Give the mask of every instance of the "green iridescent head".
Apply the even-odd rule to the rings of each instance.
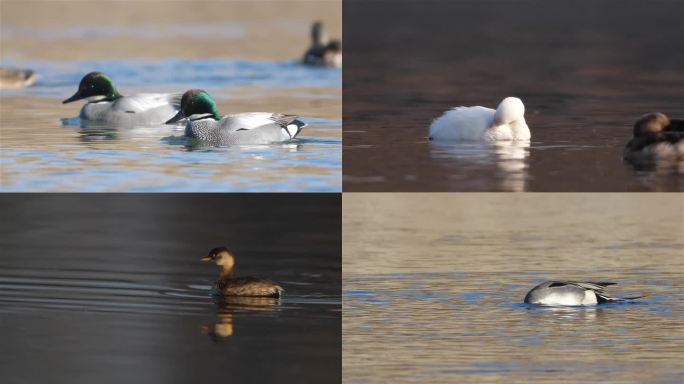
[[[172,124],[184,118],[190,118],[193,116],[197,117],[192,119],[195,120],[206,118],[212,118],[219,121],[222,117],[219,113],[215,103],[211,97],[206,91],[198,89],[193,89],[184,93],[181,100],[181,107],[178,113],[172,118],[165,123],[168,124]]]
[[[100,72],[91,72],[82,78],[77,91],[73,96],[63,101],[64,104],[90,97],[94,98],[98,101],[107,100],[111,101],[121,97],[110,78],[106,75]]]

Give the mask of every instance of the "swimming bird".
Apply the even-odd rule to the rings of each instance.
[[[181,93],[159,94],[136,94],[125,96],[120,94],[109,77],[101,72],[91,72],[83,77],[75,94],[62,102],[64,104],[83,99],[88,97],[89,101],[82,108],[80,112],[80,118],[85,120],[124,125],[153,125],[162,124],[177,113],[180,106]]]
[[[33,70],[2,67],[0,69],[0,89],[16,89],[30,86],[36,82],[37,76]]]
[[[304,55],[302,61],[304,64],[314,66],[326,66],[340,68],[342,65],[342,44],[340,40],[334,39],[329,39],[325,33],[322,22],[317,21],[312,24],[311,31],[311,45]]]
[[[175,123],[183,118],[187,118],[185,136],[216,145],[251,145],[268,144],[288,141],[294,139],[306,124],[299,120],[297,116],[263,112],[250,112],[223,116],[219,114],[215,103],[207,92],[199,89],[194,89],[186,92],[182,97],[180,111],[172,118],[165,123],[170,124]]]
[[[456,107],[446,112],[431,123],[429,136],[430,140],[481,141],[516,141],[529,140],[531,135],[524,118],[525,107],[521,100],[515,97],[506,97],[498,106],[496,110],[480,106],[468,107]]]
[[[555,306],[572,306],[593,305],[638,299],[645,296],[619,298],[607,296],[604,292],[605,287],[617,283],[607,282],[583,282],[561,281],[547,281],[536,286],[528,292],[524,299],[524,303]]]
[[[211,250],[208,255],[200,259],[203,261],[213,261],[222,268],[218,280],[214,283],[213,291],[214,295],[233,296],[272,297],[280,297],[284,289],[274,282],[269,280],[252,277],[240,277],[236,278],[232,277],[235,263],[235,259],[232,253],[226,247],[218,247]]]
[[[670,120],[664,113],[650,113],[644,115],[638,119],[633,128],[633,137],[626,146],[623,152],[623,157],[627,159],[642,159],[665,160],[684,161],[684,120],[680,119],[676,119]]]

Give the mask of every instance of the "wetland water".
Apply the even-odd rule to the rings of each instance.
[[[684,219],[684,203],[679,195],[621,194],[488,194],[345,194],[343,200],[343,376],[346,383],[428,382],[435,383],[555,382],[680,383],[684,375]],[[558,308],[528,306],[522,302],[527,291],[544,280],[600,280],[617,282],[609,291],[617,296],[648,296],[629,304]]]
[[[0,224],[0,333],[4,345],[0,353],[0,369],[3,383],[146,382],[267,382],[271,381],[341,382],[341,259],[340,196],[331,194],[311,195],[200,195],[178,194],[133,195],[5,194],[0,199],[3,220]],[[286,292],[281,300],[235,300],[221,304],[210,296],[210,288],[218,273],[218,267],[198,260],[212,248],[222,244],[233,248],[236,255],[236,276],[254,276],[272,279],[282,285]]]
[[[679,17],[684,11],[684,3],[675,1],[603,1],[599,2],[525,1],[434,1],[427,3],[408,1],[346,1],[344,7],[345,41],[346,54],[344,84],[344,191],[678,191],[684,189],[683,168],[664,164],[646,166],[622,162],[622,151],[632,134],[632,125],[643,113],[661,111],[673,117],[684,117],[684,77],[681,72],[684,62],[683,45]],[[533,137],[528,145],[434,144],[427,140],[429,124],[451,107],[480,105],[494,109],[505,96],[519,96],[526,105],[526,119]],[[385,16],[390,7],[393,17]]]
[[[141,1],[90,4],[81,2],[6,2],[2,1],[2,39],[0,65],[33,68],[40,76],[37,84],[24,90],[0,90],[0,188],[4,191],[335,191],[341,191],[341,70],[332,68],[310,68],[300,65],[298,60],[309,43],[309,27],[312,20],[323,19],[332,36],[340,36],[340,4],[336,2],[267,2],[257,5],[246,2],[216,2],[193,8],[191,17],[184,7],[188,2],[169,3],[160,18],[154,3]],[[163,126],[125,128],[84,126],[77,117],[83,102],[64,105],[60,102],[75,92],[82,75],[95,70],[107,73],[122,94],[149,92],[183,92],[192,88],[206,89],[215,100],[222,114],[257,111],[297,114],[308,124],[296,141],[282,145],[209,148],[194,146],[183,138],[183,127]],[[66,13],[65,19],[48,18],[50,12]],[[98,9],[109,5],[112,11],[105,15]]]

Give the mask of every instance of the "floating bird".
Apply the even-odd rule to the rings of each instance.
[[[528,292],[524,299],[524,303],[554,306],[574,306],[593,305],[638,299],[645,296],[618,298],[609,296],[604,293],[605,287],[617,283],[607,282],[583,282],[561,281],[547,281],[536,286]]]
[[[650,113],[644,115],[638,119],[633,128],[633,137],[626,146],[623,152],[623,157],[626,159],[637,160],[641,159],[652,160],[663,160],[684,161],[684,120],[678,119],[670,120],[664,113]]]
[[[305,53],[302,62],[307,65],[316,66],[327,66],[340,68],[342,65],[342,44],[340,40],[334,39],[330,40],[327,36],[324,31],[322,22],[316,20],[311,27],[311,46]]]
[[[101,72],[91,72],[82,78],[77,91],[74,95],[62,102],[64,104],[83,99],[88,97],[88,101],[80,111],[80,118],[85,120],[122,125],[155,125],[162,124],[177,113],[179,108],[182,94],[178,93],[163,94],[159,93],[151,94],[136,94],[125,96],[120,94],[109,77]]]
[[[165,123],[171,124],[187,117],[185,136],[215,145],[251,145],[268,144],[288,141],[294,139],[306,124],[299,120],[297,116],[263,112],[250,112],[223,116],[219,114],[215,103],[207,92],[199,89],[194,89],[186,92],[182,97],[180,111]]]
[[[456,107],[446,112],[431,123],[429,136],[431,140],[480,141],[516,141],[529,140],[531,135],[524,118],[525,107],[521,100],[515,97],[506,97],[498,106],[496,110],[480,106],[468,107]]]
[[[274,282],[269,280],[252,277],[240,277],[236,278],[232,277],[235,263],[235,259],[232,253],[226,247],[218,247],[211,250],[208,255],[200,259],[203,261],[211,261],[222,267],[219,278],[215,283],[213,289],[213,293],[217,295],[230,296],[272,297],[280,297],[284,289]]]
[[[30,86],[36,82],[37,76],[33,70],[1,67],[0,70],[0,89],[17,89]]]

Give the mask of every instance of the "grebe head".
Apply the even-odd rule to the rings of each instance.
[[[225,270],[231,270],[234,266],[235,262],[233,254],[225,247],[218,247],[211,250],[208,255],[200,259],[203,261],[212,261],[223,268]]]
[[[635,124],[634,127],[633,133],[635,137],[645,135],[661,133],[663,129],[671,123],[668,118],[665,114],[656,112],[658,113],[652,113],[646,114],[639,118]]]
[[[506,124],[510,124],[516,121],[523,120],[524,116],[525,108],[523,102],[519,98],[515,97],[507,97],[501,101],[496,110],[494,117],[494,123],[496,126]]]

